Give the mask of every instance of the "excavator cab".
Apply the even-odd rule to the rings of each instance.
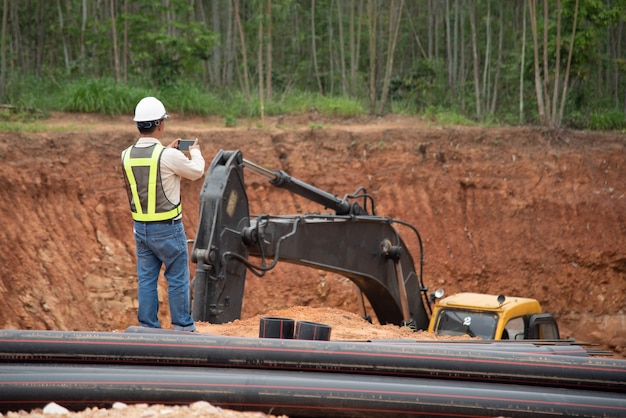
[[[560,340],[559,330],[556,321],[550,313],[543,313],[539,303],[536,299],[517,297],[510,297],[473,293],[460,293],[436,301],[429,329],[433,334],[455,336],[465,335],[486,340]]]

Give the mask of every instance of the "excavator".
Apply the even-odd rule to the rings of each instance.
[[[467,335],[491,340],[508,339],[559,339],[558,327],[552,314],[542,312],[540,304],[534,299],[470,293],[461,293],[444,298],[440,289],[429,294],[423,280],[423,248],[420,234],[414,226],[401,220],[377,216],[374,199],[363,187],[341,198],[295,178],[280,170],[270,170],[245,159],[240,150],[220,150],[211,163],[200,194],[200,216],[190,259],[197,265],[192,286],[192,315],[194,320],[218,324],[240,319],[247,270],[261,278],[281,261],[323,270],[345,276],[358,286],[361,306],[365,297],[369,301],[379,323],[405,326],[442,335]],[[265,214],[250,216],[243,169],[268,179],[271,185],[285,189],[320,205],[335,213],[311,213],[296,215]],[[415,234],[419,247],[419,269],[415,268],[414,260],[398,230],[399,225]],[[371,321],[371,314],[363,317]]]

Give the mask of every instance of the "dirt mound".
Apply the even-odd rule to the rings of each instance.
[[[396,117],[355,121],[325,121],[306,116],[243,123],[238,128],[224,128],[218,120],[171,118],[165,137],[199,138],[208,164],[219,149],[241,149],[245,158],[270,169],[278,169],[340,197],[362,186],[375,197],[377,214],[406,221],[418,227],[424,246],[424,282],[432,288],[445,288],[447,294],[468,291],[535,297],[558,318],[563,335],[598,344],[619,353],[625,353],[626,245],[626,147],[623,135],[564,131],[555,133],[536,128],[512,128],[436,127],[414,118]],[[135,141],[136,132],[130,117],[118,118],[58,114],[46,121],[46,132],[0,134],[0,187],[2,211],[0,234],[0,289],[6,302],[0,306],[0,325],[4,328],[106,331],[136,325],[136,281],[132,227],[120,166],[120,151]],[[333,273],[280,264],[262,279],[248,274],[242,321],[294,306],[329,307],[350,313],[359,313],[354,283]],[[272,186],[264,178],[246,173],[246,185],[252,213],[288,214],[324,211],[319,206]],[[184,221],[189,239],[195,238],[198,221],[198,200],[203,180],[183,183]],[[160,314],[165,327],[169,324],[164,286]],[[407,235],[407,243],[416,260],[420,244]]]
[[[239,320],[224,324],[213,324],[202,322],[196,324],[199,332],[219,335],[255,338],[259,336],[259,326],[262,317],[288,318],[297,321],[308,321],[331,326],[330,340],[347,341],[387,340],[394,339],[429,340],[439,339],[434,334],[423,331],[416,332],[407,327],[401,327],[390,324],[384,325],[369,322],[354,313],[334,308],[315,308],[299,306],[289,307],[290,308],[272,310],[260,315],[256,315],[250,318]],[[453,339],[468,339],[457,337]]]

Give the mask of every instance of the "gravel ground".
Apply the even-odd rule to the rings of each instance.
[[[43,410],[39,409],[29,412],[25,411],[9,412],[5,415],[0,415],[9,418],[25,417],[40,418],[49,418],[54,416],[78,418],[100,418],[112,417],[121,418],[158,418],[156,417],[173,418],[213,417],[228,418],[271,418],[277,416],[256,412],[243,412],[223,409],[212,405],[204,401],[199,401],[189,405],[171,406],[142,404],[128,405],[121,403],[115,403],[110,409],[96,408],[89,408],[82,411],[72,412],[61,406],[54,403],[48,404]]]

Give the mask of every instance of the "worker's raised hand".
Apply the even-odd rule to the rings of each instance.
[[[195,149],[200,150],[199,141],[198,143],[198,138],[195,138],[194,144],[190,145],[189,150]]]
[[[198,140],[197,138],[192,140],[188,139],[183,139],[177,138],[177,139],[167,146],[167,148],[173,148],[177,149],[181,151],[188,152],[192,149],[197,149],[199,150]]]

